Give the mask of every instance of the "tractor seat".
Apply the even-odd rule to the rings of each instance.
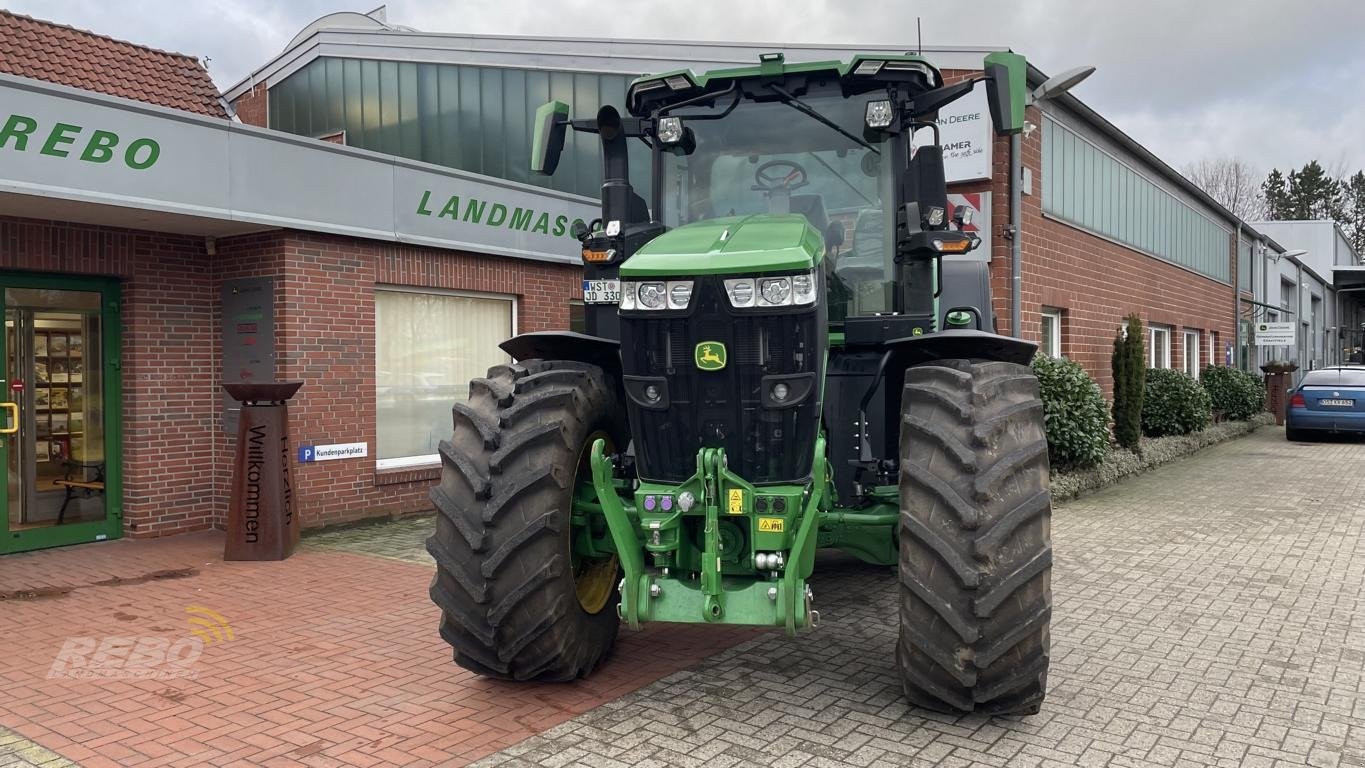
[[[855,220],[851,248],[840,255],[836,269],[838,275],[849,282],[860,283],[885,279],[886,257],[884,242],[884,215],[882,209],[864,209],[859,212]]]
[[[821,195],[813,194],[803,194],[801,195],[792,195],[790,199],[790,211],[804,216],[823,238],[829,227],[829,218]]]

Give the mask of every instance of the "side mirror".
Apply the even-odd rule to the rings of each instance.
[[[569,122],[570,106],[564,102],[550,101],[538,108],[535,114],[534,131],[531,158],[531,172],[548,176],[554,174],[564,147],[566,132]]]
[[[1006,52],[994,52],[985,57],[985,69],[988,104],[997,134],[1008,135],[1020,132],[1024,128],[1027,87],[1027,63],[1022,55]]]

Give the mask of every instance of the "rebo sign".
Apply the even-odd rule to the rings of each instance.
[[[41,132],[38,120],[24,115],[10,114],[0,130],[0,149],[28,152],[31,147],[41,154],[59,158],[68,158],[74,154],[81,161],[97,164],[108,163],[118,156],[127,167],[134,170],[144,170],[153,166],[160,157],[159,143],[150,138],[137,138],[123,146],[121,136],[113,132],[97,129],[86,134],[82,126],[59,122]]]

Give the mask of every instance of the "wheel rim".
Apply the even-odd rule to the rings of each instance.
[[[616,553],[604,558],[589,558],[572,553],[575,536],[571,530],[570,542],[575,590],[580,607],[588,614],[598,614],[604,609],[611,596],[619,568],[619,561]],[[606,442],[606,453],[614,452],[614,445],[609,435],[601,430],[589,436],[581,450],[576,472],[574,494],[585,501],[596,502],[599,498],[591,481],[590,448],[599,437]]]

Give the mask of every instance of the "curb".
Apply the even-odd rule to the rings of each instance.
[[[1194,434],[1157,438],[1141,438],[1142,456],[1137,455],[1125,449],[1110,448],[1100,466],[1072,472],[1055,472],[1051,475],[1050,486],[1053,502],[1070,501],[1084,494],[1107,487],[1123,479],[1190,456],[1207,447],[1243,437],[1263,426],[1273,426],[1274,420],[1270,413],[1261,413],[1244,422],[1223,422]]]

